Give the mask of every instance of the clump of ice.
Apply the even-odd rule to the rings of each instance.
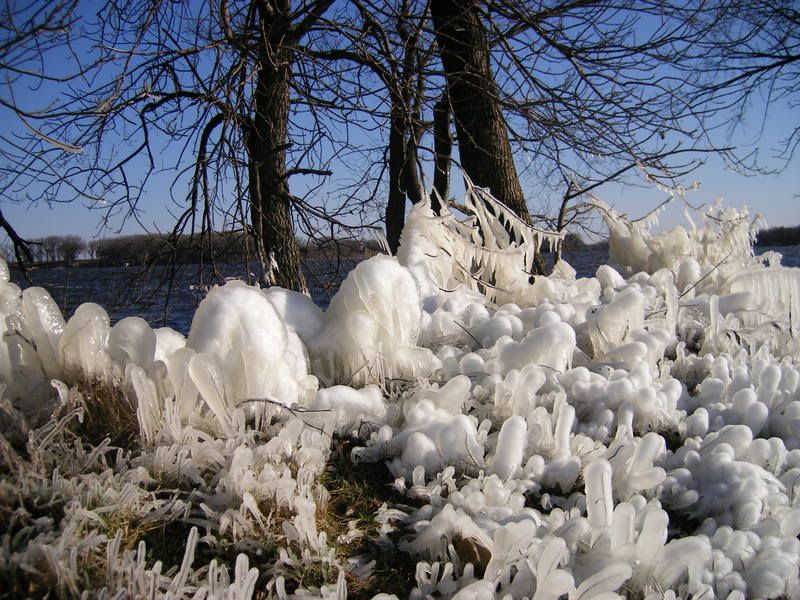
[[[323,423],[335,423],[334,428],[337,433],[346,434],[354,433],[358,435],[362,426],[380,426],[385,422],[387,409],[380,388],[374,385],[369,385],[357,390],[348,386],[339,385],[319,390],[309,409],[320,414],[308,416],[310,421]]]
[[[298,335],[289,327],[269,300],[257,288],[236,282],[230,282],[224,286],[213,288],[199,306],[192,322],[186,346],[213,359],[221,371],[221,383],[227,403],[233,405],[244,400],[268,399],[284,404],[305,403],[308,396],[316,391],[317,384],[313,377],[309,377],[306,350]]]
[[[388,465],[395,474],[409,476],[417,466],[422,466],[427,474],[433,475],[448,465],[457,465],[464,469],[478,469],[484,466],[483,445],[478,440],[478,424],[475,418],[460,413],[454,414],[442,408],[437,407],[431,400],[423,399],[406,412],[402,430],[394,436],[388,444],[389,455],[400,455]]]
[[[324,316],[323,325],[319,333],[307,340],[312,359],[314,372],[327,384],[342,383],[359,386],[368,383],[381,383],[386,378],[410,378],[428,376],[439,365],[429,350],[417,346],[422,319],[420,293],[410,271],[401,265],[395,258],[379,255],[362,262],[353,269],[342,283]]]
[[[110,328],[110,320],[104,309],[97,304],[87,303],[79,306],[67,323],[60,337],[58,350],[61,358],[63,369],[68,376],[77,377],[82,375],[90,377],[101,377],[110,375],[110,358],[106,350]]]
[[[123,370],[127,364],[134,364],[146,369],[151,366],[155,358],[157,343],[157,335],[142,318],[134,317],[129,317],[121,320],[112,327],[109,333],[107,351],[111,360],[115,362],[117,366]]]
[[[575,333],[573,328],[559,320],[553,319],[547,324],[533,329],[519,342],[512,341],[503,345],[498,357],[504,370],[520,369],[530,364],[536,364],[558,372],[566,370],[572,364],[572,356],[575,349]]]

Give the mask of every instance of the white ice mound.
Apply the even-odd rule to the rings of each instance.
[[[429,350],[417,347],[422,315],[419,289],[409,270],[392,257],[378,255],[362,262],[350,272],[333,298],[324,318],[324,325],[318,336],[308,341],[314,373],[328,385],[340,383],[357,387],[369,383],[383,383],[385,378],[401,378],[408,379],[430,375],[439,366],[439,362]]]
[[[57,349],[59,336],[65,325],[59,310],[46,291],[41,288],[28,288],[24,293],[13,283],[1,280],[8,268],[3,261],[4,271],[0,271],[0,382],[5,386],[4,395],[33,411],[52,393],[49,389],[49,378],[61,376],[61,365]]]
[[[65,373],[71,377],[103,377],[110,374],[111,366],[109,357],[106,351],[106,347],[110,331],[110,320],[105,310],[97,304],[91,303],[86,303],[79,306],[67,323],[60,337],[58,348]]]
[[[670,328],[674,327],[675,303],[681,308],[679,328],[684,336],[694,327],[701,331],[702,351],[715,353],[731,351],[745,343],[753,349],[765,345],[778,354],[800,358],[800,327],[797,315],[800,310],[800,269],[780,267],[780,255],[773,252],[760,257],[754,256],[753,243],[756,233],[763,223],[760,215],[751,220],[746,207],[739,211],[714,203],[702,216],[702,227],[691,222],[691,229],[681,227],[654,235],[649,229],[657,214],[638,222],[629,221],[604,203],[594,200],[609,228],[609,261],[628,274],[637,273],[633,281],[650,272],[665,293],[665,306]],[[591,342],[602,347],[604,341],[595,331]],[[667,280],[661,273],[671,273],[676,289]],[[648,304],[648,313],[657,314],[661,310]]]
[[[37,286],[25,289],[22,295],[22,314],[24,321],[24,328],[27,339],[36,349],[41,361],[44,374],[49,378],[61,378],[62,370],[58,356],[58,341],[65,328],[65,322],[60,310],[47,291]]]
[[[630,286],[619,293],[607,304],[591,309],[587,314],[588,330],[594,352],[596,357],[601,357],[620,346],[629,339],[631,333],[642,328],[644,324],[645,297],[636,289]]]
[[[730,284],[730,292],[735,293],[747,292],[761,301],[758,310],[749,310],[750,306],[744,306],[741,312],[744,324],[750,326],[757,326],[771,321],[774,315],[786,315],[787,321],[774,323],[778,328],[787,331],[793,337],[800,335],[800,269],[777,266],[766,268],[750,268],[733,277]]]
[[[181,348],[185,347],[186,343],[186,338],[179,332],[169,327],[162,327],[154,330],[156,337],[156,345],[154,359],[158,361],[166,362],[169,357],[176,351]]]
[[[424,473],[433,474],[438,473],[448,465],[453,465],[466,470],[483,468],[484,464],[484,446],[478,439],[477,422],[475,418],[462,414],[453,414],[435,405],[433,401],[425,399],[413,405],[405,416],[404,428],[389,443],[388,451],[389,455],[400,455],[388,465],[395,474],[409,477],[418,466],[424,467]]]
[[[230,282],[223,286],[213,288],[199,306],[193,319],[186,346],[199,354],[207,354],[218,365],[224,389],[218,390],[230,406],[249,400],[257,401],[270,400],[286,405],[298,403],[306,404],[312,397],[317,387],[316,379],[309,375],[308,361],[304,344],[296,333],[290,328],[260,289],[240,282]]]
[[[294,330],[307,345],[315,340],[324,325],[324,313],[314,302],[310,297],[304,294],[274,286],[263,290],[264,294],[277,311],[281,318],[290,328]]]
[[[562,322],[553,322],[531,330],[519,343],[511,342],[504,346],[500,352],[499,357],[506,371],[513,369],[521,369],[530,364],[536,364],[558,372],[562,372],[570,367],[576,342],[575,333],[572,327]]]
[[[309,418],[322,423],[334,421],[334,428],[337,433],[346,434],[354,433],[359,435],[359,430],[362,425],[379,425],[385,422],[386,408],[380,388],[374,385],[369,385],[359,390],[344,385],[339,385],[319,390],[310,408]]]
[[[522,416],[513,416],[505,421],[499,433],[496,450],[491,462],[491,469],[501,480],[506,480],[513,476],[522,464],[526,442],[527,430],[527,424]]]
[[[108,340],[108,354],[123,372],[128,363],[135,364],[147,370],[155,359],[157,344],[157,335],[144,320],[138,317],[128,317],[119,321],[111,328]]]

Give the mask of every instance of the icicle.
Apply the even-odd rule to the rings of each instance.
[[[492,464],[492,470],[501,480],[506,480],[513,476],[521,464],[526,443],[527,425],[524,418],[517,416],[513,416],[505,421],[500,432],[496,449]]]
[[[613,511],[614,506],[612,495],[612,469],[608,461],[600,459],[593,462],[586,467],[584,475],[586,492],[587,514],[589,522],[593,530],[592,534],[593,542],[606,529],[612,525]]]
[[[181,594],[185,584],[189,577],[191,566],[193,562],[197,543],[199,536],[198,529],[193,526],[186,541],[186,546],[180,568],[178,572],[173,580],[171,588],[174,593]]]
[[[233,431],[231,414],[224,393],[224,380],[218,365],[212,356],[200,353],[193,356],[189,363],[188,372],[193,382],[209,408],[215,416],[224,435],[229,436]]]
[[[570,600],[588,600],[616,590],[626,581],[632,576],[632,570],[630,566],[624,563],[617,562],[609,565],[596,574],[583,581],[578,587],[574,595],[570,597]]]

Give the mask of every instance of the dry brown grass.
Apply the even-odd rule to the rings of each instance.
[[[104,439],[108,438],[112,446],[130,450],[138,448],[140,439],[139,428],[135,405],[121,387],[96,379],[82,379],[75,384],[84,410],[83,422],[77,426],[76,433],[93,446],[99,445]]]
[[[327,533],[329,542],[336,550],[338,556],[343,559],[359,555],[376,562],[372,574],[365,580],[358,579],[351,573],[346,573],[348,589],[348,598],[361,599],[371,598],[380,592],[394,594],[402,598],[408,596],[415,583],[416,560],[395,545],[379,544],[379,525],[375,519],[376,513],[384,503],[392,507],[410,510],[408,499],[397,492],[390,485],[393,478],[384,464],[354,464],[349,455],[355,444],[350,438],[333,438],[328,465],[320,480],[331,496],[327,505],[320,505],[317,512],[318,528]],[[349,543],[339,543],[336,539],[348,532],[351,521],[364,535]]]

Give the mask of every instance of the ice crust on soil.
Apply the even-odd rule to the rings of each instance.
[[[800,598],[800,335],[800,270],[781,267],[776,256],[755,259],[751,248],[756,221],[745,212],[713,205],[699,224],[658,234],[597,203],[610,229],[610,263],[583,280],[563,260],[548,277],[530,277],[534,251],[543,243],[558,244],[559,236],[529,229],[484,191],[470,186],[465,201],[473,216],[464,221],[419,204],[411,210],[397,257],[375,256],[353,269],[325,312],[299,293],[232,282],[211,290],[194,315],[189,336],[130,317],[112,325],[102,307],[85,303],[67,322],[42,288],[18,289],[0,263],[1,510],[21,496],[63,507],[59,518],[31,518],[4,534],[0,573],[24,568],[33,580],[80,596],[87,565],[101,565],[97,597],[252,598],[257,589],[277,598],[346,598],[349,578],[367,579],[374,565],[369,556],[341,556],[342,540],[329,539],[322,525],[330,496],[320,481],[335,436],[356,438],[353,462],[385,462],[396,480],[386,481],[418,508],[384,506],[376,515],[382,543],[412,555],[417,562],[411,598],[609,600],[613,598]],[[123,389],[136,412],[142,449],[132,453],[69,442],[67,425],[85,413],[77,383],[92,378]],[[172,570],[149,558],[146,543],[131,547],[111,524],[118,513],[151,524],[181,523],[188,533],[183,561]],[[194,560],[199,548],[239,555],[234,562]],[[324,585],[301,586],[303,573],[314,567],[324,573]]]

